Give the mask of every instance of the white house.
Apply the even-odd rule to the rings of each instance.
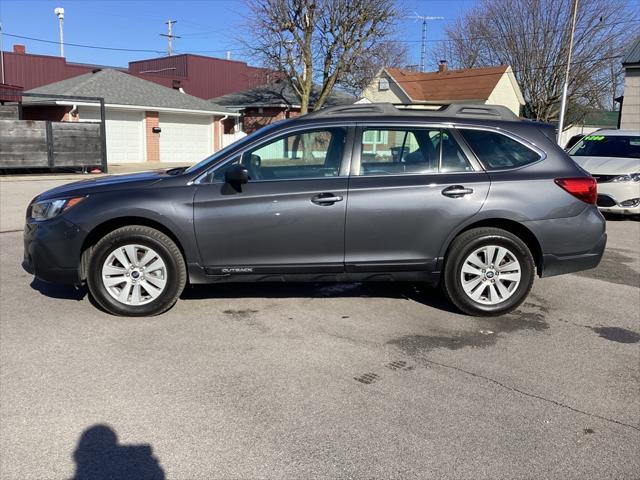
[[[625,76],[624,91],[621,109],[620,128],[625,129],[640,131],[640,37],[638,37],[624,57],[622,64],[625,71]]]
[[[446,62],[441,62],[437,72],[418,72],[394,68],[383,68],[362,93],[363,101],[378,102],[388,102],[398,105],[427,108],[450,103],[479,103],[506,106],[518,115],[525,102],[518,84],[510,66],[504,66],[451,70],[447,69]]]
[[[207,101],[148,81],[114,69],[103,69],[29,90],[33,93],[65,95],[80,97],[102,97],[105,101],[107,159],[109,164],[144,162],[174,162],[188,164],[197,162],[221,148],[223,135],[222,121],[239,114]],[[24,96],[23,119],[43,119],[69,121],[100,121],[99,106],[95,102],[71,99],[39,99]]]

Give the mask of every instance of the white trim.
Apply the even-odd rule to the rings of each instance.
[[[232,112],[224,112],[212,110],[210,111],[162,107],[134,105],[112,104],[105,103],[105,108],[109,108],[125,110],[150,111],[174,113],[178,113],[198,115],[209,116],[213,115],[216,116],[240,116],[240,114]],[[95,102],[81,102],[55,101],[55,105],[67,106],[72,105],[87,106],[99,108],[99,104]]]
[[[381,71],[380,76],[383,74],[387,75],[406,97],[408,99],[412,102],[416,102],[415,101],[407,92],[391,73],[385,68],[384,67]]]
[[[523,95],[514,73],[510,65],[509,65],[506,70],[504,74],[506,74],[510,81],[512,87],[514,91],[521,106],[524,106],[526,103],[524,99]],[[497,83],[495,88],[494,86],[494,91],[497,86]]]

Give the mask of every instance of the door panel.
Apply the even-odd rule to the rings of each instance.
[[[203,264],[211,274],[240,273],[304,273],[324,272],[339,273],[344,271],[344,228],[347,199],[348,178],[340,175],[341,165],[349,161],[346,135],[349,131],[343,127],[320,127],[295,131],[272,138],[223,163],[208,176],[210,183],[199,185],[195,196],[194,213],[195,231]],[[233,186],[224,182],[226,169],[233,164],[239,164],[247,170],[249,183]]]
[[[195,230],[203,265],[219,275],[228,267],[248,266],[260,273],[282,273],[299,269],[303,266],[315,267],[319,271],[342,272],[344,268],[344,229],[347,194],[347,177],[250,182],[242,186],[242,191],[238,192],[227,184],[218,183],[199,185],[195,196],[194,207]],[[315,198],[327,192],[343,198],[339,202],[318,204],[311,201]]]
[[[480,210],[487,196],[490,184],[488,175],[483,171],[477,171],[472,155],[456,140],[456,133],[450,129],[437,126],[390,126],[379,125],[357,128],[351,171],[356,174],[350,177],[349,198],[346,221],[345,262],[347,271],[369,271],[434,270],[443,244],[452,230]]]
[[[346,226],[345,262],[348,270],[359,271],[366,270],[423,269],[434,263],[446,238],[455,227],[479,211],[488,193],[489,181],[486,173],[465,173],[461,174],[444,174],[371,177],[351,177],[350,182]],[[455,185],[473,189],[473,193],[464,197],[454,198],[443,195],[442,190]],[[377,263],[386,268],[375,268]]]

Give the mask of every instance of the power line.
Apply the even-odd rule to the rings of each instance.
[[[65,45],[75,47],[111,51],[150,53],[165,54],[166,52],[162,50],[152,49],[138,49],[111,47],[73,43],[66,42]],[[468,37],[460,40],[470,41],[484,39],[494,39],[507,38],[515,36],[528,36],[533,34],[529,32],[515,33],[505,35],[495,36]],[[57,45],[60,42],[28,36],[14,34],[3,32],[3,35],[10,37]],[[247,48],[226,48],[228,49],[210,50],[197,50],[183,51],[179,53],[223,53],[229,51],[243,51]],[[627,23],[640,22],[640,18],[609,23],[598,25],[604,27]],[[389,42],[398,43],[422,43],[422,40],[389,40]],[[431,40],[427,39],[426,42],[452,42],[457,40],[451,39],[435,39]],[[545,33],[564,31],[564,29],[547,30]]]
[[[66,42],[65,45],[83,48],[97,49],[102,50],[121,51],[132,52],[155,53],[165,53],[164,51],[151,49],[138,49],[124,48],[110,47],[90,45],[71,43]],[[53,41],[32,37],[8,33],[4,32],[3,35],[10,37],[23,39],[52,44],[58,44],[58,41]]]
[[[470,78],[501,75],[506,72],[495,72],[481,73],[469,75],[451,75],[446,73],[444,74],[439,73],[440,77],[429,78],[429,81],[445,81],[458,78]],[[546,69],[566,66],[567,62],[564,63],[548,64],[541,66],[511,70],[514,73],[520,73],[530,71],[542,70]],[[608,60],[625,57],[623,55],[615,55],[611,56],[600,57],[594,60],[594,59],[578,61],[572,61],[571,65],[583,64],[592,62],[593,63],[604,60]],[[398,81],[395,78],[397,84],[423,82],[425,79],[407,80]],[[495,67],[474,67],[477,68],[497,68]],[[413,74],[418,74],[422,72],[410,72]],[[429,72],[435,75],[437,72]]]
[[[130,52],[151,53],[166,54],[166,51],[162,50],[148,49],[138,49],[124,48],[110,47],[91,45],[72,43],[65,42],[65,46],[72,46],[82,48],[105,50]],[[58,45],[59,42],[27,36],[7,33],[2,34],[10,37],[35,41],[45,43]],[[198,50],[178,52],[179,53],[223,53],[229,51],[236,51],[247,50],[244,48],[227,48],[229,49],[211,50]]]
[[[525,37],[533,35],[533,32],[515,32],[504,35],[492,36],[464,37],[457,39],[427,39],[426,42],[430,43],[449,42],[453,42],[461,40],[470,41],[488,39],[497,39],[519,37]],[[602,24],[597,24],[593,27],[604,27],[627,23],[640,22],[640,19],[630,19],[632,20],[627,20]],[[390,42],[397,43],[422,43],[422,40],[389,40]],[[555,33],[564,31],[567,29],[562,28],[558,29],[543,30],[542,33]]]

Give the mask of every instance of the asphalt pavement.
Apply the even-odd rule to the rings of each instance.
[[[159,317],[135,319],[113,317],[96,309],[84,291],[36,281],[19,267],[22,256],[21,230],[26,203],[39,191],[65,181],[0,181],[0,479],[104,478],[105,472],[125,478],[210,479],[406,478],[487,479],[640,479],[640,221],[609,220],[609,245],[599,268],[583,273],[536,280],[530,298],[514,314],[485,320],[460,314],[435,290],[412,284],[368,284],[230,285],[188,288],[174,309]]]

